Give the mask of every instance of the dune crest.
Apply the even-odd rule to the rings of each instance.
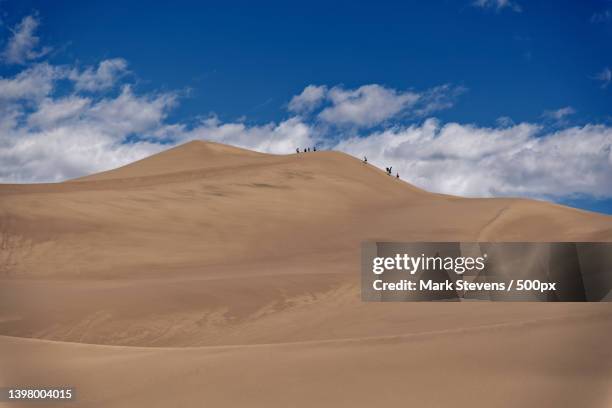
[[[192,141],[169,149],[143,159],[115,169],[71,180],[72,181],[86,181],[115,179],[150,176],[193,170],[198,170],[210,168],[227,167],[238,164],[242,165],[254,162],[258,159],[264,158],[266,155],[245,149],[213,142]]]

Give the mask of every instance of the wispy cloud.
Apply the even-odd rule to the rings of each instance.
[[[416,117],[423,117],[438,111],[449,109],[453,107],[458,97],[467,92],[467,88],[463,86],[453,86],[449,84],[444,84],[425,91],[420,95],[419,103],[417,105],[414,113]]]
[[[516,2],[509,0],[476,0],[471,4],[475,7],[486,9],[492,9],[496,11],[500,11],[504,9],[508,9],[519,13],[523,11],[521,5]]]
[[[609,8],[600,12],[597,12],[592,15],[590,19],[591,23],[604,23],[612,21],[612,12]]]
[[[592,78],[601,82],[601,89],[605,89],[609,86],[612,81],[612,71],[609,67],[606,67]]]
[[[39,38],[34,34],[40,23],[37,15],[30,15],[23,18],[24,19],[11,30],[12,35],[8,41],[7,45],[2,54],[2,59],[5,63],[22,65],[32,60],[35,60],[44,56],[50,52],[51,48],[47,46],[39,47]]]
[[[515,124],[511,117],[507,116],[502,116],[496,119],[496,124],[501,128],[513,126]]]
[[[544,111],[543,115],[542,116],[546,118],[551,119],[558,121],[562,120],[568,116],[572,115],[575,113],[575,109],[570,106],[565,106],[567,107],[560,108],[556,110],[550,110]]]
[[[108,59],[101,62],[96,69],[89,67],[82,71],[75,68],[70,72],[69,77],[75,84],[76,90],[93,91],[97,91],[107,89],[113,86],[120,77],[126,73],[127,67],[127,62],[121,58],[116,58],[112,59]]]

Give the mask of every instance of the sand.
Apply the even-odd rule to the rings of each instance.
[[[612,241],[612,217],[536,201],[516,199],[468,199],[425,192],[343,153],[326,151],[284,156],[262,154],[214,143],[191,142],[121,168],[58,184],[0,185],[0,385],[69,385],[77,389],[77,401],[69,406],[171,406],[354,407],[378,405],[487,407],[492,406],[608,406],[612,405],[612,309],[609,303],[361,303],[359,296],[360,243],[365,240],[394,241]]]

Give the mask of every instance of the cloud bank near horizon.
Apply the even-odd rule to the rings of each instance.
[[[0,181],[5,183],[60,181],[120,166],[192,139],[210,140],[275,154],[294,153],[297,147],[318,146],[342,151],[360,158],[366,155],[370,162],[380,167],[392,166],[407,181],[430,191],[467,196],[522,196],[557,200],[577,196],[612,198],[612,127],[594,124],[568,127],[564,119],[575,111],[569,106],[545,112],[542,118],[557,121],[559,126],[551,128],[539,123],[514,123],[507,117],[494,127],[457,123],[442,123],[433,116],[438,111],[451,108],[467,89],[447,84],[423,90],[398,90],[379,84],[368,84],[356,88],[311,84],[288,101],[286,120],[261,124],[248,124],[244,122],[223,122],[213,115],[190,124],[170,121],[167,116],[180,101],[180,92],[159,92],[139,94],[129,82],[128,62],[121,58],[105,59],[94,66],[54,65],[48,61],[40,61],[51,48],[41,46],[34,32],[39,23],[36,15],[27,17],[14,29],[2,54],[4,63],[24,66],[16,75],[0,78]]]

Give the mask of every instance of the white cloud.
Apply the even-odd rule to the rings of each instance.
[[[113,86],[116,82],[127,70],[127,62],[121,58],[115,58],[101,61],[96,70],[90,66],[81,72],[77,69],[73,69],[69,74],[69,79],[75,82],[75,88],[80,91],[97,91],[107,89]]]
[[[35,15],[25,16],[15,28],[11,30],[12,34],[2,55],[3,60],[7,63],[14,64],[24,64],[31,60],[37,59],[47,54],[51,51],[50,47],[38,48],[39,38],[34,34],[39,25],[39,20]]]
[[[443,125],[432,119],[428,119],[421,125],[383,131],[364,137],[356,137],[341,141],[336,148],[359,157],[367,155],[369,161],[380,167],[393,166],[405,180],[430,191],[469,196],[526,196],[544,198],[558,198],[581,194],[597,197],[612,197],[610,178],[612,171],[612,128],[605,126],[594,126],[574,127],[542,135],[540,126],[525,123],[503,128],[487,128],[455,123]]]
[[[11,140],[2,140],[0,147],[0,179],[4,182],[27,182],[60,181],[102,170],[116,167],[137,160],[164,149],[163,145],[145,142],[130,144],[124,144],[94,126],[88,126],[86,122],[82,122],[69,126],[63,126],[37,132],[22,132]]]
[[[121,137],[135,133],[144,133],[153,131],[162,125],[167,113],[176,103],[176,94],[172,93],[163,93],[156,95],[137,96],[132,92],[131,87],[126,85],[117,97],[106,98],[93,105],[88,111],[85,116],[86,120],[103,125],[105,132],[111,132],[119,137]]]
[[[64,123],[68,120],[73,121],[78,120],[82,118],[81,114],[90,106],[91,99],[74,96],[69,96],[69,97],[53,99],[54,98],[46,98],[38,105],[38,109],[28,116],[28,124],[33,127],[48,128]]]
[[[54,81],[44,81],[45,88],[38,93],[32,93],[27,86],[10,86],[11,93],[0,99],[0,180],[4,182],[26,182],[59,181],[119,166],[167,148],[160,143],[143,141],[137,137],[152,135],[163,126],[167,113],[176,103],[176,96],[171,93],[152,94],[140,96],[135,94],[129,86],[125,86],[118,95],[102,98],[73,95],[54,97]],[[134,142],[126,143],[131,135],[138,135]],[[23,73],[16,76],[33,76]],[[22,97],[21,101],[10,100]],[[0,95],[3,95],[0,81]],[[27,95],[30,99],[22,101]]]
[[[36,65],[21,72],[11,78],[4,78],[0,77],[0,101],[28,100],[35,99],[39,99],[47,95],[53,90],[55,81],[63,76],[63,69],[44,63]]]
[[[423,117],[435,111],[450,108],[454,103],[456,98],[466,90],[462,87],[454,87],[447,84],[429,89],[421,92],[407,91],[401,91],[376,84],[369,84],[353,89],[347,89],[341,86],[335,86],[330,89],[325,86],[308,85],[300,94],[293,97],[288,106],[289,111],[309,117],[312,113],[321,124],[353,128],[365,128],[377,126],[385,123],[394,118],[403,117]]]
[[[327,86],[322,86],[308,85],[302,92],[301,94],[293,96],[288,105],[288,109],[293,112],[299,113],[302,112],[309,112],[316,108],[322,103],[326,96],[327,90]]]
[[[472,4],[474,7],[478,7],[488,9],[493,9],[497,11],[500,11],[507,8],[515,12],[522,12],[522,7],[516,2],[508,0],[476,0]]]
[[[605,67],[601,72],[595,75],[594,79],[595,79],[601,82],[601,86],[603,90],[604,89],[608,87],[612,81],[612,71],[609,67]]]
[[[335,87],[329,90],[328,95],[331,105],[319,113],[318,117],[325,122],[341,125],[373,126],[397,115],[415,104],[421,96],[410,91],[401,92],[378,85],[372,84],[362,86],[354,90],[347,90],[341,87]]]

